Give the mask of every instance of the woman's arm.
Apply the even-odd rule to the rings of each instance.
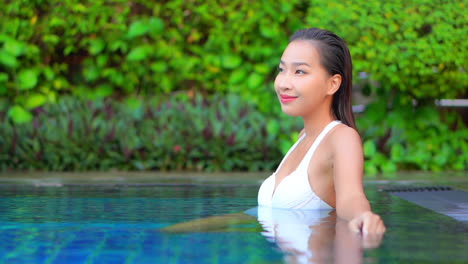
[[[160,231],[171,233],[201,232],[221,232],[238,231],[241,229],[237,226],[247,224],[256,223],[256,217],[247,214],[243,212],[238,212],[240,213],[235,213],[222,215],[212,216],[204,218],[195,219],[190,221],[174,224],[160,229]]]
[[[357,231],[361,230],[365,233],[381,233],[385,232],[385,227],[380,217],[372,212],[370,205],[365,195],[363,187],[363,153],[361,140],[359,135],[354,129],[344,126],[339,126],[333,134],[332,146],[333,150],[333,166],[334,182],[336,197],[336,207],[338,216],[349,221],[349,226],[352,230]]]

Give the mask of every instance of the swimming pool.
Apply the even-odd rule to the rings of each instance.
[[[265,227],[255,219],[226,222],[215,228],[200,228],[196,226],[191,230],[180,232],[162,232],[162,228],[178,223],[206,217],[243,212],[251,208],[255,208],[258,185],[254,184],[180,184],[126,185],[67,185],[59,187],[10,184],[0,186],[0,263],[261,263],[314,262],[342,260],[346,263],[418,263],[422,262],[463,263],[468,262],[467,243],[467,224],[439,214],[379,190],[382,186],[378,184],[366,184],[366,192],[375,211],[384,217],[388,230],[378,248],[362,249],[360,238],[352,240],[335,239],[338,235],[334,220],[330,220],[329,213],[314,217],[317,222],[308,229],[295,223],[274,227],[285,231],[286,237],[270,237]],[[295,242],[288,244],[287,237],[292,234]]]

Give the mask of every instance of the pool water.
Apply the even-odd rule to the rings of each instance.
[[[346,263],[415,263],[425,262],[454,263],[468,263],[467,236],[467,224],[416,205],[381,191],[378,184],[366,185],[366,192],[375,211],[383,217],[388,229],[383,239],[366,249],[366,241],[361,237],[342,236],[335,219],[328,213],[313,217],[313,222],[308,216],[300,215],[310,226],[295,221],[275,224],[273,232],[278,235],[273,236],[266,225],[242,212],[256,207],[257,185],[182,185],[74,185],[59,187],[37,187],[29,185],[0,185],[0,263],[289,263],[317,263],[335,261]],[[192,228],[169,232],[163,229],[178,223],[232,214],[232,221],[214,220],[205,226],[189,224]],[[292,217],[279,213],[287,219]],[[240,215],[241,221],[234,220]]]

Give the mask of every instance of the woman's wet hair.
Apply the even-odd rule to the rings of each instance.
[[[337,119],[342,121],[345,124],[356,129],[355,121],[352,109],[352,62],[349,50],[345,42],[335,34],[326,30],[315,28],[309,28],[296,31],[290,38],[290,42],[298,40],[303,40],[310,41],[318,50],[320,58],[320,64],[327,70],[330,75],[340,74],[343,79],[339,88],[333,96],[332,105],[333,113]]]

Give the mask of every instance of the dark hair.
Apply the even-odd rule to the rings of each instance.
[[[315,28],[309,28],[296,31],[290,38],[290,42],[298,40],[303,40],[312,41],[315,45],[319,52],[321,66],[322,65],[331,75],[340,74],[342,78],[341,85],[334,95],[332,102],[332,107],[333,113],[337,119],[342,121],[345,124],[356,129],[355,121],[352,109],[352,64],[350,52],[345,42],[335,34],[326,30]]]

